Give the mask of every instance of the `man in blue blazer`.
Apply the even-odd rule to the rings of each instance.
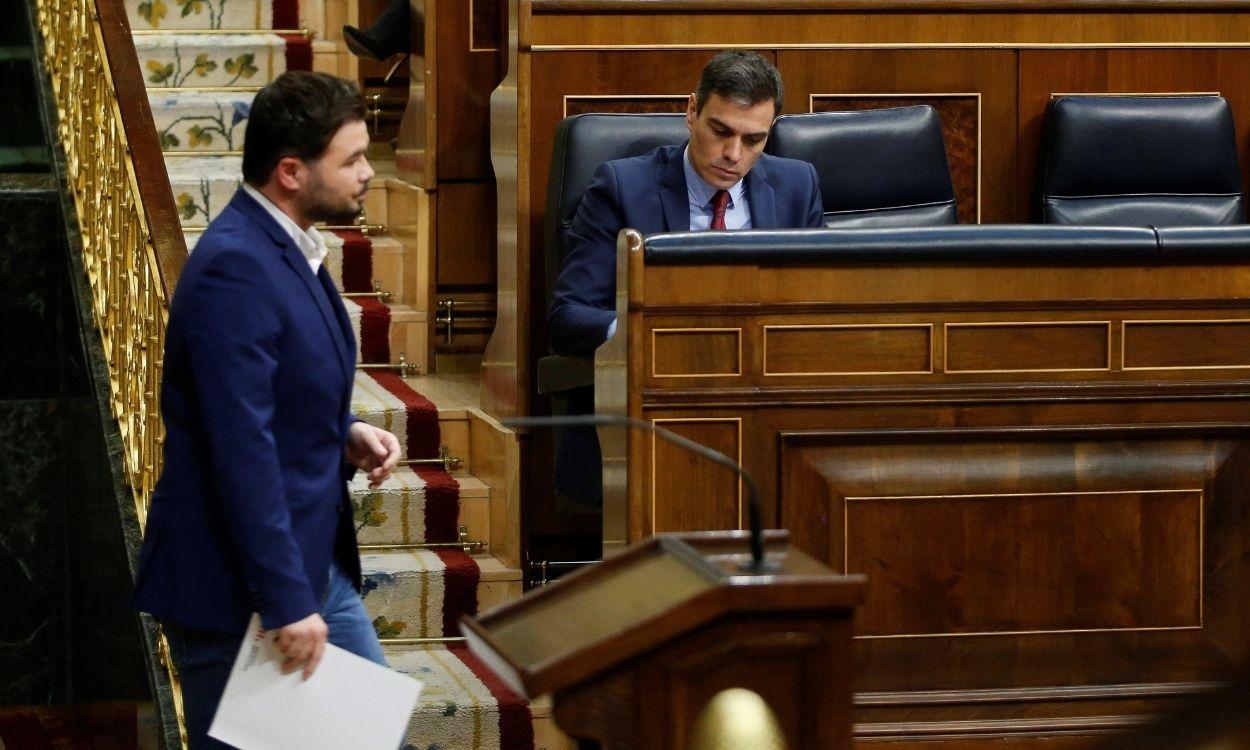
[[[551,349],[560,354],[589,355],[615,331],[616,237],[623,228],[634,228],[645,234],[691,230],[804,228],[823,226],[822,200],[814,167],[810,163],[763,154],[772,123],[783,107],[783,85],[777,69],[760,55],[742,50],[718,53],[703,69],[696,91],[689,97],[685,121],[691,136],[685,145],[661,147],[641,156],[610,161],[600,166],[580,203],[568,234],[568,252],[555,286],[548,318]],[[562,496],[581,506],[594,508],[602,505],[601,462],[596,434],[592,428],[564,428],[558,439],[554,484]],[[581,414],[594,412],[593,389],[587,386],[568,393],[568,413]]]
[[[624,228],[635,228],[644,234],[707,229],[761,229],[823,227],[821,194],[815,169],[810,163],[763,154],[771,124],[783,107],[783,86],[777,68],[759,55],[741,50],[718,53],[704,68],[696,91],[689,97],[686,120],[691,139],[683,146],[665,146],[638,157],[609,161],[600,166],[580,203],[568,235],[568,251],[556,283],[548,319],[551,347],[560,354],[589,354],[609,337],[615,318],[615,266],[617,234]]]
[[[357,348],[343,303],[324,266],[325,244],[312,222],[344,223],[359,214],[372,172],[364,153],[369,141],[361,98],[354,85],[324,74],[286,73],[256,95],[245,136],[244,184],[203,235],[182,272],[169,310],[161,406],[166,430],[164,467],[149,510],[133,602],[162,621],[181,680],[191,749],[228,747],[206,735],[251,614],[258,611],[263,628],[276,631],[287,670],[312,675],[328,641],[381,663],[386,663],[358,593],[360,568],[346,479],[359,467],[378,486],[396,464],[400,451],[395,435],[353,419],[349,409]]]

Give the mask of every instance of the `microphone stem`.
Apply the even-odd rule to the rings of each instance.
[[[749,526],[751,562],[747,570],[754,572],[765,571],[762,532],[762,524],[756,483],[740,464],[724,454],[669,430],[641,420],[617,415],[595,415],[591,414],[545,417],[519,417],[502,420],[502,424],[509,427],[603,426],[634,427],[657,435],[669,442],[685,448],[733,471],[746,484]]]

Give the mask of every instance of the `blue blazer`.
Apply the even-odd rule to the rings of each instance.
[[[604,341],[607,329],[615,317],[615,269],[617,236],[621,229],[632,228],[646,234],[690,230],[689,202],[684,170],[682,145],[660,147],[642,156],[606,162],[599,167],[579,206],[568,234],[568,251],[556,283],[548,319],[551,348],[563,354],[589,354]],[[752,226],[757,229],[823,227],[823,210],[816,169],[810,163],[763,154],[746,177]]]
[[[183,625],[241,634],[253,610],[261,613],[265,628],[279,627],[319,612],[332,558],[359,584],[359,558],[345,480],[351,475],[344,458],[355,364],[355,342],[345,308],[324,266],[316,276],[290,237],[256,201],[241,190],[204,233],[181,274],[168,315],[161,405],[166,431],[163,469],[149,510],[132,603],[136,608]]]

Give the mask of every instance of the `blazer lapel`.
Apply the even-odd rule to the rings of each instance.
[[[240,188],[230,203],[260,225],[281,250],[283,259],[291,267],[312,297],[331,336],[342,367],[350,376],[354,366],[354,358],[351,354],[344,335],[343,328],[331,305],[328,295],[331,289],[325,288],[313,273],[308,261],[295,245],[288,233],[276,223],[266,210]]]
[[[778,227],[776,216],[774,191],[769,181],[766,168],[761,157],[747,176],[747,182],[748,198],[753,228],[760,229],[774,229]]]
[[[353,363],[349,361],[348,348],[341,326],[328,297],[329,289],[324,288],[322,282],[313,274],[308,261],[289,238],[283,245],[283,258],[297,274],[312,297],[332,337],[341,365],[345,372],[352,368]]]
[[[664,152],[668,159],[663,163],[659,190],[665,223],[664,231],[689,231],[690,227],[689,200],[688,191],[685,179],[682,155],[685,147],[675,147]]]

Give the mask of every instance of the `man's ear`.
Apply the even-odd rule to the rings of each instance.
[[[284,191],[295,192],[302,188],[304,178],[303,174],[306,167],[300,159],[290,156],[281,158],[275,168],[273,178]]]
[[[693,127],[697,119],[697,98],[695,93],[690,93],[688,100],[688,104],[686,114],[686,120],[688,127]]]

